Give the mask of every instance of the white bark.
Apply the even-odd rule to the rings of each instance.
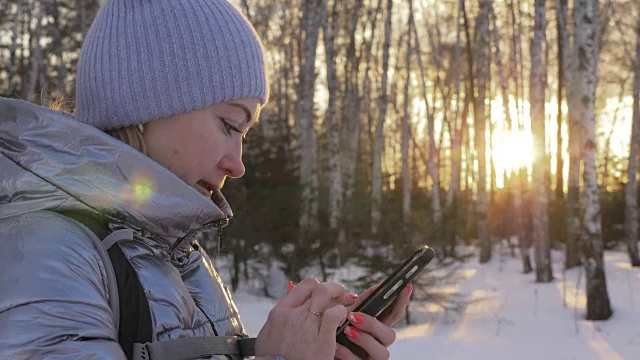
[[[29,77],[28,86],[23,89],[23,95],[28,101],[32,102],[34,101],[41,69],[42,67],[42,58],[41,35],[43,13],[42,9],[43,5],[40,1],[34,2],[34,9],[36,22],[36,26],[31,36],[34,47],[30,50],[34,52],[30,55],[31,67]]]
[[[462,163],[461,151],[462,129],[463,127],[461,122],[466,122],[466,116],[462,116],[460,121],[460,105],[461,101],[460,90],[460,66],[456,66],[455,68],[456,94],[455,92],[456,106],[454,116],[452,122],[452,126],[450,130],[452,159],[451,161],[450,184],[446,200],[446,207],[450,215],[455,217],[455,214],[452,214],[454,203],[457,200],[460,193],[461,181],[461,161]],[[454,64],[458,64],[460,59],[461,49],[461,24],[462,0],[458,0],[458,7],[456,29],[456,43],[454,51]],[[468,111],[468,101],[465,100],[464,106]],[[462,114],[466,114],[465,110]]]
[[[633,116],[631,136],[629,160],[627,173],[628,181],[625,187],[625,233],[630,263],[635,267],[640,266],[640,259],[638,255],[638,206],[637,201],[638,191],[638,187],[636,175],[638,166],[638,157],[640,153],[640,19],[639,17],[636,32],[637,40],[634,68],[633,105]]]
[[[329,139],[329,217],[329,226],[330,230],[337,230],[339,220],[341,216],[343,196],[341,162],[342,154],[340,147],[340,138],[337,115],[337,91],[338,93],[335,59],[334,38],[337,31],[337,0],[334,0],[332,8],[331,15],[325,17],[323,29],[326,60],[327,82],[329,94],[329,101],[327,111],[327,131]]]
[[[575,59],[570,42],[567,5],[567,0],[555,0],[559,33],[562,66],[561,70],[564,83],[567,87],[568,117],[569,171],[567,180],[568,190],[566,206],[567,226],[567,233],[564,265],[566,269],[580,265],[580,253],[578,247],[578,243],[580,227],[579,181],[580,177],[580,137],[578,125],[579,120],[576,115],[576,110],[579,93],[578,82],[571,76],[575,71]]]
[[[425,103],[427,119],[427,132],[429,144],[429,155],[426,160],[427,171],[432,181],[431,198],[433,217],[434,228],[439,232],[441,222],[442,214],[440,196],[440,186],[438,168],[436,163],[437,149],[435,141],[435,123],[433,110],[430,106],[427,88],[426,74],[421,54],[421,49],[419,45],[419,41],[416,41],[416,55],[420,72],[421,80],[421,84],[423,92],[423,99]],[[414,36],[418,39],[417,31],[413,17],[409,17],[412,25]]]
[[[17,63],[18,61],[17,54],[19,33],[20,27],[19,27],[22,16],[23,7],[22,0],[18,0],[20,1],[16,1],[16,14],[12,22],[11,43],[9,50],[10,55],[9,62],[7,80],[7,94],[12,94],[14,90],[13,79],[16,73],[17,69]]]
[[[351,70],[351,74],[347,70],[346,89],[346,101],[344,105],[344,123],[343,128],[346,134],[343,138],[345,142],[346,157],[343,163],[344,199],[345,209],[350,209],[355,191],[356,165],[358,162],[362,127],[363,115],[369,116],[369,111],[362,111],[365,102],[369,93],[371,61],[373,50],[373,40],[376,33],[378,16],[382,8],[382,0],[378,0],[375,11],[370,16],[369,27],[371,34],[368,40],[364,39],[365,69],[361,86],[359,84],[357,71]],[[354,24],[351,30],[351,37],[349,47],[347,51],[347,62],[353,69],[357,68],[358,59],[355,52],[355,25],[358,20],[358,12],[354,11],[350,20]],[[345,214],[348,223],[351,223],[352,211],[347,210]]]
[[[301,241],[305,240],[310,233],[314,233],[318,227],[317,217],[318,213],[318,185],[317,162],[317,136],[314,118],[314,102],[315,68],[316,52],[322,13],[321,8],[322,0],[311,0],[303,2],[302,8],[303,39],[302,48],[302,54],[298,86],[298,112],[297,116],[298,134],[298,144],[301,152],[300,157],[300,179],[302,190],[300,220]]]
[[[486,129],[485,104],[488,74],[489,27],[488,18],[490,6],[492,0],[480,0],[480,12],[477,18],[477,28],[479,32],[475,60],[476,64],[477,94],[474,110],[475,128],[475,141],[478,164],[477,195],[476,211],[477,217],[477,229],[480,246],[480,262],[484,263],[490,260],[491,256],[491,246],[489,234],[487,210],[487,196],[486,183],[487,179],[486,158]]]
[[[55,51],[57,63],[57,69],[56,86],[57,96],[61,98],[66,98],[67,92],[66,88],[67,68],[67,62],[63,59],[64,49],[61,31],[61,21],[59,5],[60,7],[59,0],[54,0],[51,5],[52,7],[52,16],[54,23],[55,30],[53,36],[54,36],[53,43],[55,46],[54,52]]]
[[[546,81],[543,70],[542,55],[542,46],[546,35],[545,6],[545,0],[535,0],[535,21],[531,51],[530,98],[531,107],[530,112],[534,144],[534,154],[532,187],[533,193],[533,236],[536,271],[536,282],[550,282],[553,278],[551,264],[548,211],[548,190],[546,179],[549,172],[549,163],[546,152],[545,111],[545,93]]]
[[[410,100],[409,95],[409,88],[411,73],[412,30],[411,32],[413,15],[412,10],[412,0],[409,0],[409,5],[410,11],[409,15],[406,57],[406,79],[404,89],[404,113],[401,126],[402,130],[401,139],[401,147],[402,165],[401,174],[403,187],[402,206],[402,216],[404,227],[409,223],[411,214],[411,194],[412,188],[410,166],[409,146],[411,133],[411,129],[409,109]]]
[[[607,289],[603,257],[603,243],[602,239],[599,188],[597,183],[596,152],[595,95],[597,83],[597,71],[599,51],[597,45],[597,31],[598,7],[597,0],[576,0],[574,7],[575,35],[575,55],[577,55],[577,64],[574,76],[578,85],[580,101],[575,103],[582,132],[581,153],[584,166],[582,201],[584,205],[582,235],[584,262],[586,276],[587,298],[587,320],[606,320],[612,315]]]
[[[388,82],[389,53],[392,28],[392,14],[393,0],[387,0],[385,27],[385,33],[383,49],[383,58],[382,75],[380,94],[378,100],[379,111],[375,129],[374,141],[372,151],[373,170],[372,175],[371,218],[371,231],[374,235],[378,233],[379,225],[381,218],[382,180],[381,158],[384,142],[384,124],[386,116],[388,101],[387,88]]]

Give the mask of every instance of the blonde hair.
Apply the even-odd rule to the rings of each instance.
[[[140,125],[133,125],[113,130],[109,130],[105,132],[115,138],[125,143],[144,154],[148,156],[148,148],[143,136],[144,129],[143,125],[139,124]]]
[[[144,128],[143,124],[133,125],[117,129],[104,131],[109,135],[123,142],[144,154],[148,156],[148,148],[143,136]],[[47,106],[48,108],[61,113],[73,116],[74,110],[73,111],[74,104],[65,100],[63,97],[59,97],[52,101],[47,101]]]

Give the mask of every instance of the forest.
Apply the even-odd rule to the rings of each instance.
[[[266,50],[270,82],[270,99],[261,112],[260,122],[249,134],[244,150],[245,177],[229,181],[224,191],[236,214],[224,234],[222,253],[233,263],[232,288],[276,261],[290,279],[301,280],[312,266],[320,269],[324,280],[345,264],[356,264],[382,276],[420,244],[430,244],[438,253],[438,263],[471,261],[490,262],[496,247],[505,244],[522,263],[521,271],[542,283],[554,281],[552,254],[563,253],[563,268],[584,267],[588,320],[605,320],[613,314],[602,255],[610,249],[626,250],[630,267],[639,267],[638,160],[640,149],[640,5],[637,0],[243,0],[234,2],[252,23]],[[82,42],[102,1],[94,0],[0,0],[0,95],[26,100],[73,114],[76,66]],[[478,256],[471,259],[459,249],[472,247]],[[216,253],[214,238],[207,245]]]

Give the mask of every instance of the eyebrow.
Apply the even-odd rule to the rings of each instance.
[[[250,123],[252,118],[252,113],[245,105],[233,102],[228,103],[228,105],[241,109],[244,113],[245,113],[246,117],[245,119],[246,123]]]

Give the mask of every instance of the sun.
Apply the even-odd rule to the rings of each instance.
[[[502,175],[505,171],[508,173],[526,167],[530,167],[533,161],[533,147],[531,134],[521,130],[505,130],[499,129],[494,131],[493,140],[493,150],[492,155],[497,177],[496,181],[496,185],[502,187]]]
[[[516,119],[512,119],[512,126],[506,125],[506,117],[502,100],[499,96],[498,99],[491,99],[491,117],[489,121],[493,121],[493,132],[492,147],[487,146],[487,162],[492,157],[496,175],[496,186],[500,188],[504,187],[502,175],[506,172],[508,174],[515,170],[526,168],[530,169],[534,160],[533,139],[530,130],[529,105],[527,101],[522,101],[522,105],[523,127],[518,126]],[[511,117],[514,117],[518,111],[515,98],[509,96],[509,109]]]

